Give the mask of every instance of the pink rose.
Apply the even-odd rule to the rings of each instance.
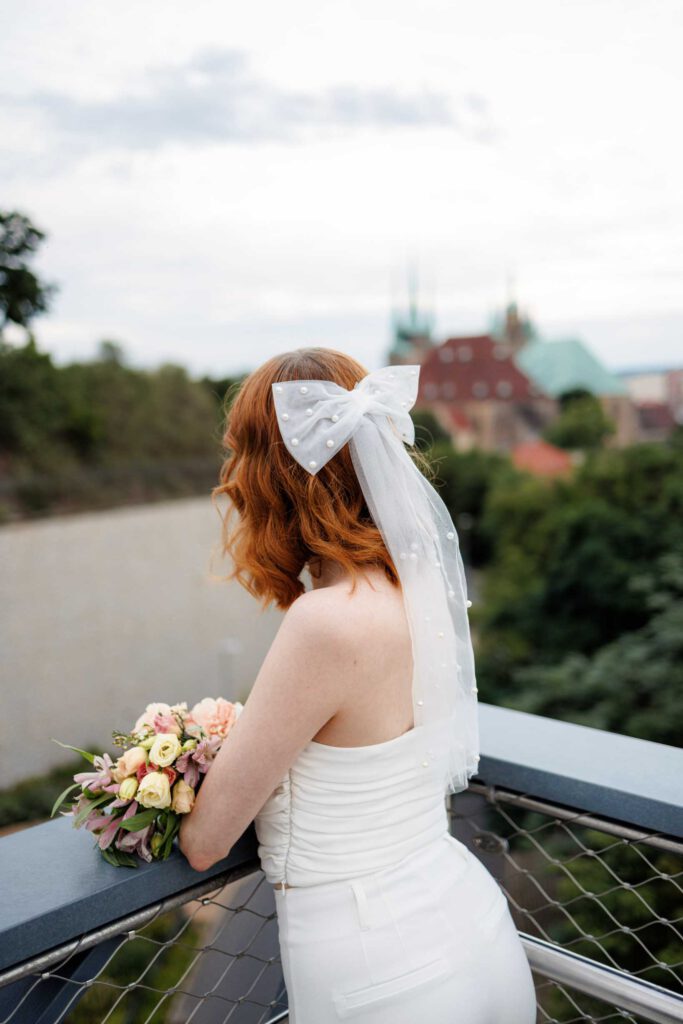
[[[235,704],[220,697],[216,699],[208,697],[194,705],[189,715],[188,723],[199,725],[208,736],[224,739],[232,727],[241,709],[241,705]]]
[[[154,727],[154,719],[156,714],[170,715],[172,711],[169,704],[161,702],[154,702],[147,705],[145,712],[138,718],[132,732],[137,732],[143,729],[145,726]]]
[[[182,728],[175,716],[171,714],[167,715],[158,713],[154,716],[153,727],[156,733],[171,733],[179,737],[182,733]]]

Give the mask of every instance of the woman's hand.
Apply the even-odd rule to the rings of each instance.
[[[178,842],[178,847],[189,861],[188,851],[189,847],[188,833],[190,826],[190,822],[191,812],[183,816],[177,836]]]

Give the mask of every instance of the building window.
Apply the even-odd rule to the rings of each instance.
[[[493,356],[498,360],[502,360],[506,358],[508,353],[504,345],[495,345],[493,348]]]
[[[488,386],[486,382],[482,381],[478,381],[473,384],[472,388],[472,392],[475,397],[480,398],[486,397],[488,393]]]
[[[505,398],[509,397],[512,393],[513,388],[511,382],[506,380],[502,380],[497,383],[496,388],[497,394],[501,397]]]
[[[431,382],[424,385],[424,397],[429,400],[432,400],[436,398],[438,391],[437,385]]]
[[[460,345],[457,351],[458,359],[462,362],[466,362],[472,359],[472,350],[470,346],[466,345]]]
[[[442,393],[443,397],[449,399],[454,397],[456,393],[456,388],[454,383],[450,381],[447,381],[442,384]]]
[[[438,351],[438,356],[441,362],[446,363],[450,363],[454,361],[455,356],[452,348],[450,347],[442,346]]]

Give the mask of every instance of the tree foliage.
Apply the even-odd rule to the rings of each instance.
[[[681,594],[675,590],[675,555],[683,551],[683,454],[676,446],[646,445],[594,453],[570,481],[542,482],[529,477],[506,478],[503,485],[494,485],[484,505],[484,529],[493,547],[485,578],[482,603],[475,616],[478,639],[478,674],[484,699],[572,720],[589,722],[646,738],[673,738],[683,725],[683,688],[677,684],[673,661],[680,653],[671,637],[681,617]]]
[[[605,413],[598,398],[587,392],[579,390],[566,393],[560,399],[560,415],[545,429],[544,436],[547,441],[561,448],[572,450],[593,450],[602,446],[604,442],[615,430],[615,424]]]
[[[32,336],[23,346],[12,346],[0,340],[0,467],[4,477],[20,486],[18,503],[25,512],[46,512],[55,507],[101,507],[108,499],[115,505],[124,497],[119,490],[139,495],[138,501],[154,494],[200,493],[216,481],[221,454],[221,439],[224,410],[223,382],[194,381],[183,367],[168,362],[152,370],[135,369],[126,364],[123,346],[112,340],[101,342],[95,360],[56,367],[50,355],[39,351]]]
[[[630,587],[643,603],[651,618],[640,628],[624,633],[614,640],[601,646],[590,657],[574,651],[550,666],[530,665],[514,672],[515,695],[509,703],[518,709],[551,717],[569,718],[581,724],[676,745],[683,734],[683,555],[675,551],[659,557],[651,572],[630,579]]]
[[[46,311],[56,289],[56,285],[43,283],[30,268],[30,263],[46,236],[24,215],[16,211],[0,211],[0,333],[11,322],[26,329],[35,316]]]

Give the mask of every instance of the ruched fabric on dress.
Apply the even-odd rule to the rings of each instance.
[[[255,819],[261,865],[268,881],[275,883],[285,881],[292,886],[307,886],[348,878],[388,867],[448,832],[448,819],[445,796],[427,765],[414,756],[419,729],[412,729],[384,743],[358,747],[336,747],[311,741],[303,750]]]

